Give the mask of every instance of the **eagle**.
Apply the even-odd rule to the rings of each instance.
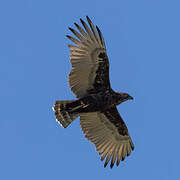
[[[116,162],[117,167],[120,162],[124,160],[126,156],[130,155],[132,150],[134,150],[134,146],[125,123],[119,113],[116,106],[127,100],[131,100],[134,98],[125,92],[115,92],[111,87],[109,76],[109,63],[105,43],[101,32],[99,28],[94,26],[92,22],[88,16],[86,16],[88,24],[80,18],[80,20],[83,27],[79,26],[76,22],[74,24],[78,30],[75,30],[69,26],[69,30],[73,33],[76,38],[68,35],[66,37],[76,45],[67,45],[70,49],[70,60],[72,67],[72,69],[69,74],[69,84],[72,92],[76,95],[76,99],[74,100],[56,101],[53,108],[57,122],[64,128],[68,127],[77,117],[80,117],[80,125],[85,137],[95,145],[96,150],[101,157],[102,162],[105,158],[104,168],[110,162],[110,167],[112,168]]]

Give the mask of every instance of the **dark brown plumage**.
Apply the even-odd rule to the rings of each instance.
[[[76,117],[80,116],[80,124],[85,137],[93,143],[100,155],[102,161],[106,158],[104,166],[105,168],[111,158],[111,169],[116,161],[118,167],[120,160],[124,160],[126,156],[129,156],[134,147],[133,143],[129,135],[128,130],[117,109],[116,106],[129,99],[134,99],[126,93],[119,93],[112,90],[109,79],[109,62],[103,37],[101,32],[97,26],[95,28],[88,16],[87,19],[89,26],[81,19],[80,20],[84,28],[84,29],[75,23],[75,25],[79,32],[71,28],[68,29],[79,39],[76,39],[68,35],[67,36],[76,46],[72,45],[68,45],[71,54],[70,57],[72,69],[69,75],[69,80],[70,88],[77,98],[76,100],[62,101],[56,101],[54,108],[56,119],[65,129]]]

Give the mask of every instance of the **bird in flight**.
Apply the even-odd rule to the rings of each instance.
[[[109,62],[103,37],[101,32],[97,26],[95,27],[88,16],[86,16],[89,26],[80,18],[83,28],[76,23],[74,23],[78,31],[71,28],[68,29],[77,37],[75,38],[68,35],[66,37],[76,45],[67,45],[70,49],[70,59],[72,67],[69,76],[69,84],[72,91],[76,96],[76,100],[56,101],[53,108],[57,122],[64,128],[68,127],[76,118],[80,116],[80,126],[86,138],[94,144],[97,152],[99,152],[102,161],[105,159],[104,167],[106,167],[109,161],[111,161],[110,167],[112,168],[116,162],[117,167],[120,162],[124,160],[126,156],[129,156],[134,147],[126,125],[120,115],[116,106],[125,101],[134,99],[129,94],[121,92],[115,92],[111,87],[109,76]]]

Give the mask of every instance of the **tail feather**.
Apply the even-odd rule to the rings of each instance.
[[[54,105],[53,109],[55,113],[56,119],[58,123],[65,128],[70,124],[71,124],[72,121],[79,116],[79,114],[72,112],[69,111],[69,108],[67,108],[67,105],[74,102],[74,100],[68,100],[66,101],[56,101],[55,105]]]

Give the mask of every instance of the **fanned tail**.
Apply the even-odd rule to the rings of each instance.
[[[65,101],[56,101],[55,105],[54,105],[53,109],[55,113],[56,119],[58,123],[65,128],[71,124],[74,119],[75,121],[75,117],[76,118],[80,115],[77,113],[71,112],[71,110],[68,105],[72,104],[70,103],[74,104],[72,103],[76,101],[74,100],[67,100]]]

